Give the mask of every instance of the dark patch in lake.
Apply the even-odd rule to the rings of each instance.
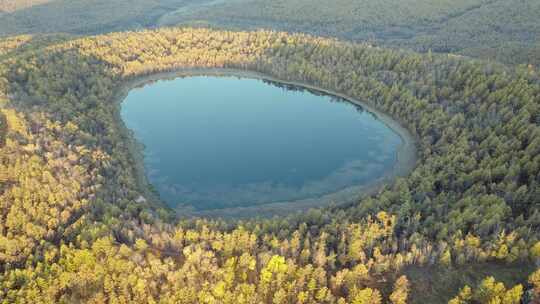
[[[121,115],[127,127],[134,131],[136,139],[144,144],[144,162],[147,176],[164,201],[174,208],[191,208],[203,210],[255,205],[273,202],[290,201],[319,196],[341,190],[350,186],[366,184],[383,176],[392,169],[396,161],[396,152],[402,142],[399,136],[371,113],[340,98],[290,85],[245,78],[209,76],[191,76],[172,80],[162,80],[131,90],[122,104]]]

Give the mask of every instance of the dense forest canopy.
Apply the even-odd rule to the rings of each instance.
[[[540,11],[540,2],[535,0],[510,1],[502,0],[462,0],[458,1],[424,0],[342,0],[329,2],[322,0],[253,0],[245,2],[231,1],[189,14],[183,13],[162,18],[169,24],[195,24],[202,23],[220,27],[239,28],[272,28],[280,30],[295,31],[362,41],[367,40],[377,44],[399,48],[407,48],[423,52],[430,51],[452,53],[515,64],[540,64],[540,26],[537,21]]]
[[[540,26],[537,21],[540,14],[540,2],[536,0],[521,0],[517,1],[497,0],[340,0],[335,1],[315,0],[178,0],[117,0],[113,1],[97,0],[30,0],[26,1],[0,1],[0,36],[20,34],[65,32],[75,34],[91,34],[175,25],[208,26],[243,30],[254,29],[274,29],[328,36],[357,41],[369,41],[373,44],[396,48],[406,48],[422,52],[447,52],[513,64],[540,64]]]
[[[126,303],[407,303],[521,303],[540,302],[540,271],[534,269],[540,258],[540,84],[534,67],[515,69],[447,55],[411,53],[309,36],[267,31],[238,32],[183,28],[150,31],[129,32],[74,39],[59,37],[39,41],[26,37],[5,39],[0,44],[0,136],[0,302],[5,303]],[[149,186],[137,178],[134,156],[127,149],[130,139],[118,117],[121,85],[143,75],[188,68],[233,68],[259,72],[279,79],[309,84],[364,100],[395,118],[418,138],[419,162],[410,175],[351,205],[314,210],[285,218],[230,222],[206,219],[177,219],[173,213],[156,202],[137,199]],[[482,276],[445,282],[433,281],[426,286],[407,279],[417,272],[457,274],[475,265],[483,269]],[[445,292],[429,292],[438,284],[445,284]]]
[[[0,0],[0,36],[5,36],[21,34],[50,33],[92,34],[131,29],[138,29],[148,27],[153,27],[161,16],[167,13],[194,3],[202,4],[210,0],[76,0],[40,0],[28,1],[28,5],[23,5],[22,1],[5,0],[4,3]],[[5,11],[3,16],[1,10]]]

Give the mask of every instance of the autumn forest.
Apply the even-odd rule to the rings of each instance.
[[[233,31],[202,28],[178,27],[84,36],[56,34],[11,36],[0,39],[0,303],[393,303],[486,303],[540,303],[540,83],[535,65],[508,65],[431,51],[424,53],[378,47],[368,42],[356,42],[269,30]],[[145,76],[174,71],[217,68],[257,72],[285,82],[301,83],[354,97],[389,115],[414,136],[418,158],[412,171],[355,202],[314,209],[288,216],[239,220],[181,216],[162,203],[144,177],[132,148],[133,138],[119,118],[120,102],[125,84]]]

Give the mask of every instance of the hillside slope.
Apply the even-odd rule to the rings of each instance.
[[[0,36],[5,36],[23,34],[48,33],[62,32],[76,34],[102,33],[111,31],[140,29],[153,26],[159,17],[166,13],[194,2],[204,3],[206,0],[199,1],[193,0],[117,0],[113,1],[103,0],[55,0],[29,6],[0,16]]]
[[[76,34],[89,34],[187,24],[195,26],[214,26],[219,28],[248,29],[260,28],[310,33],[372,43],[397,48],[407,48],[422,52],[430,50],[437,52],[448,52],[514,64],[540,64],[540,25],[538,21],[540,14],[540,1],[534,0],[509,1],[503,0],[359,0],[339,0],[335,1],[311,0],[163,0],[118,0],[114,1],[96,0],[67,0],[39,1],[8,1],[0,2],[0,36],[34,33],[66,32]],[[1,14],[2,8],[9,13]]]
[[[333,36],[355,40],[365,40],[391,47],[404,47],[419,51],[451,52],[480,58],[493,59],[509,63],[540,63],[540,24],[537,19],[540,14],[540,2],[535,0],[510,1],[502,0],[484,0],[450,1],[428,0],[363,0],[359,1],[347,0],[332,1],[314,0],[289,1],[285,0],[252,0],[245,2],[229,2],[193,13],[177,16],[177,21],[169,20],[168,24],[184,23],[213,25],[218,27],[241,28],[272,28],[280,30],[305,32],[318,35]]]

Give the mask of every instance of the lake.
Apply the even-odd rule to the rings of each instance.
[[[402,143],[401,137],[372,113],[341,98],[315,91],[264,80],[226,76],[190,76],[154,82],[132,89],[122,103],[121,116],[127,128],[131,129],[136,139],[143,144],[144,167],[148,179],[164,202],[176,210],[189,209],[197,211],[252,206],[276,202],[289,202],[326,195],[354,186],[366,185],[391,173],[397,159],[397,152]]]

